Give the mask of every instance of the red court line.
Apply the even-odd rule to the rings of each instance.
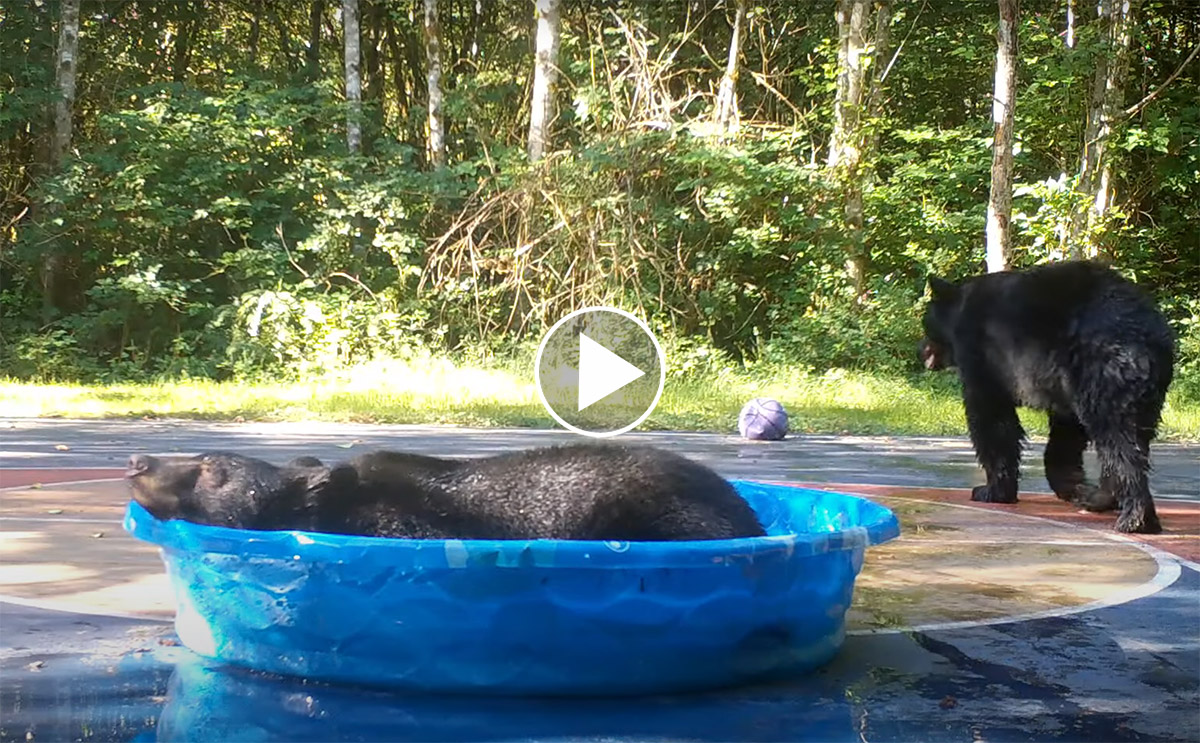
[[[49,484],[66,482],[117,479],[124,475],[124,468],[30,468],[28,469],[0,469],[0,489],[7,488],[25,487],[35,484]]]

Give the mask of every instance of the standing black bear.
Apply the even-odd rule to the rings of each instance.
[[[1115,526],[1121,532],[1158,533],[1161,529],[1148,484],[1149,444],[1156,435],[1165,396],[1173,377],[1174,339],[1168,323],[1146,294],[1111,269],[1094,262],[1072,260],[1023,271],[1007,271],[972,277],[958,284],[933,276],[928,279],[932,297],[923,319],[925,334],[918,351],[928,370],[957,367],[962,383],[965,412],[974,449],[987,477],[987,484],[973,488],[972,501],[1016,503],[1019,464],[1024,435],[1015,410],[1018,405],[1048,411],[1050,434],[1043,461],[1049,484],[1058,497],[1092,511],[1121,510]],[[1102,468],[1099,490],[1085,481],[1081,455],[1090,441],[1095,445]]]

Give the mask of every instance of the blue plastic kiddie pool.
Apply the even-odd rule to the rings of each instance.
[[[763,537],[687,542],[618,542],[546,540],[405,540],[285,531],[253,531],[158,520],[131,501],[123,525],[136,538],[159,545],[177,603],[176,630],[183,644],[198,655],[226,664],[311,679],[427,691],[524,695],[622,695],[704,690],[801,674],[827,663],[843,644],[845,617],[866,548],[898,537],[899,525],[890,509],[846,494],[732,480],[769,532]]]

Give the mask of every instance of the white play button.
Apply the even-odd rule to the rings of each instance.
[[[602,346],[581,332],[579,336],[578,401],[578,410],[581,411],[646,374],[644,371],[634,366]]]
[[[535,363],[535,375],[539,396],[550,415],[561,425],[580,434],[599,437],[612,436],[631,430],[648,418],[660,398],[665,380],[665,357],[656,339],[642,320],[625,311],[606,307],[595,307],[576,311],[556,323],[542,340]]]

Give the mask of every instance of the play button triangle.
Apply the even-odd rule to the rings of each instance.
[[[580,411],[645,375],[644,371],[629,363],[581,332],[579,336],[578,409]]]

